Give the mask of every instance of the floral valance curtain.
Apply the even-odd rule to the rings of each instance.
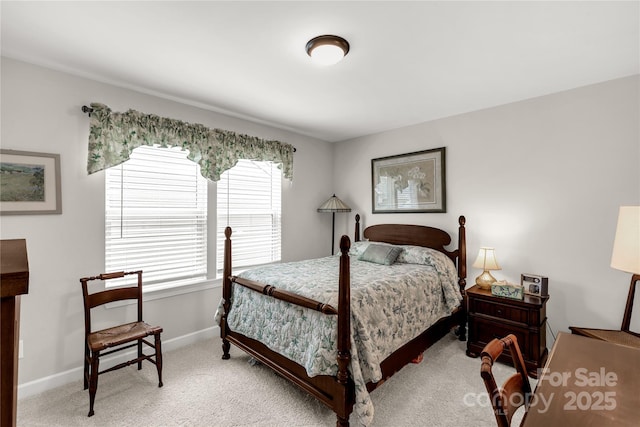
[[[91,109],[88,158],[87,170],[89,174],[120,164],[128,160],[131,152],[139,146],[158,144],[163,147],[177,146],[189,151],[188,158],[200,165],[203,177],[217,182],[223,172],[233,167],[240,159],[278,162],[285,178],[292,180],[293,174],[293,146],[282,142],[262,139],[225,130],[208,128],[202,125],[189,123],[130,110],[124,113],[114,113],[108,106],[98,103],[91,103]]]

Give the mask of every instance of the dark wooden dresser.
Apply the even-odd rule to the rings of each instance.
[[[549,352],[546,347],[546,303],[549,297],[541,297],[525,295],[523,300],[511,299],[492,295],[490,290],[484,290],[474,286],[466,290],[468,318],[468,330],[467,355],[471,357],[478,357],[486,344],[494,338],[501,338],[509,334],[514,334],[518,341],[529,375],[537,379],[537,370],[543,368]],[[511,357],[507,350],[498,360],[511,364]]]
[[[20,296],[28,293],[29,277],[29,271],[26,248],[26,241],[22,239],[15,239],[11,240],[0,240],[0,294],[1,298],[0,315],[1,332],[0,337],[0,396],[0,426],[5,427],[16,426],[17,402],[18,354],[20,308]]]

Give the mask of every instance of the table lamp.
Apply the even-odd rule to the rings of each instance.
[[[631,282],[625,311],[622,324],[622,330],[629,330],[635,290],[635,283],[640,280],[640,206],[620,206],[619,213],[610,267],[632,274]]]
[[[495,252],[494,248],[486,247],[481,247],[477,258],[473,264],[473,267],[482,269],[483,273],[476,278],[476,285],[482,289],[490,289],[492,283],[496,282],[496,279],[490,274],[490,270],[502,270],[495,257]]]
[[[351,208],[334,195],[321,205],[317,210],[319,212],[328,212],[332,213],[332,234],[331,253],[333,256],[334,252],[335,224],[335,212],[350,212]]]

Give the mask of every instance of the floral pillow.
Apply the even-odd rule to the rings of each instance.
[[[349,253],[350,258],[351,257],[358,258],[366,249],[370,244],[371,242],[367,240],[362,240],[364,241],[360,241],[352,242],[351,245]]]
[[[405,250],[398,256],[397,262],[413,264],[432,265],[438,260],[442,259],[442,257],[449,259],[446,255],[434,249],[419,246],[405,245],[401,247]]]
[[[457,270],[455,264],[448,256],[441,252],[434,249],[417,246],[405,245],[402,252],[399,255],[396,261],[398,263],[405,263],[426,265],[434,267],[439,273],[450,278],[455,282],[457,281]]]

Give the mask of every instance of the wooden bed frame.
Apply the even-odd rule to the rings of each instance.
[[[237,346],[325,404],[337,414],[337,426],[348,426],[355,399],[354,385],[347,368],[351,357],[350,346],[350,267],[349,258],[350,240],[345,234],[340,241],[339,293],[338,308],[273,287],[231,275],[231,227],[225,229],[225,242],[223,292],[223,311],[220,324],[223,353],[222,359],[229,359],[230,342]],[[229,313],[232,282],[266,295],[330,315],[338,315],[337,350],[338,371],[336,376],[324,375],[309,377],[302,366],[271,350],[260,342],[230,330],[227,321],[227,313]],[[373,225],[364,230],[364,237],[371,241],[420,246],[433,248],[447,255],[456,264],[458,273],[458,284],[463,295],[466,284],[466,250],[465,217],[459,216],[458,248],[450,252],[444,248],[451,243],[451,236],[445,231],[427,226],[396,224]],[[463,342],[466,338],[466,313],[463,299],[462,304],[449,316],[442,318],[421,334],[397,350],[381,363],[382,379],[375,383],[367,383],[368,392],[374,390],[401,368],[417,358],[429,347],[457,326],[456,333]],[[356,214],[355,241],[360,241],[360,217]]]

